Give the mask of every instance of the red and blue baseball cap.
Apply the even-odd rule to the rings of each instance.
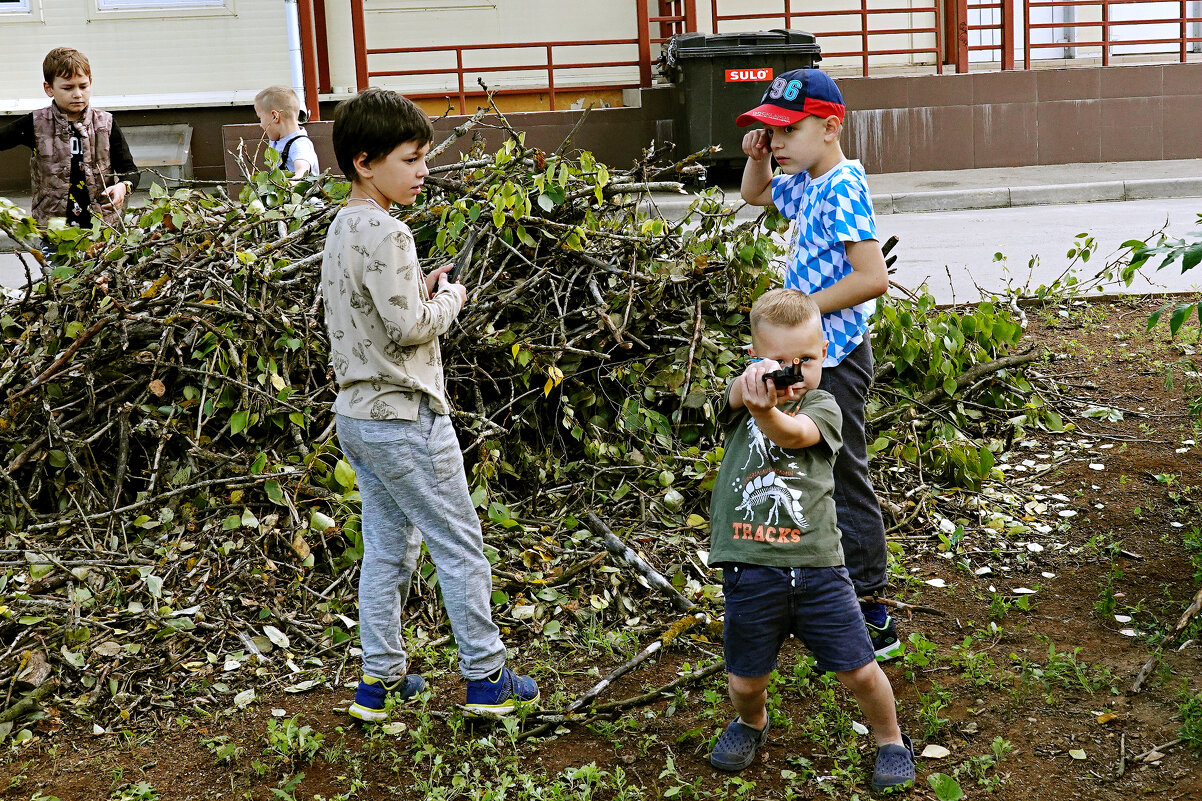
[[[842,122],[845,116],[845,106],[843,97],[833,79],[821,70],[811,68],[788,71],[775,78],[763,96],[759,106],[738,116],[735,123],[743,128],[756,122],[781,127],[794,124],[810,114],[821,118],[835,116]]]

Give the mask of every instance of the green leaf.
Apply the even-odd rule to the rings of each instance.
[[[1187,248],[1183,255],[1182,272],[1189,270],[1198,265],[1202,260],[1202,243],[1198,243]]]
[[[241,515],[231,515],[224,519],[222,526],[223,531],[228,531],[236,529],[241,526]]]
[[[946,394],[950,396],[954,396],[957,388],[957,381],[953,378],[950,377],[943,380],[942,387]]]
[[[266,482],[264,486],[265,493],[272,502],[279,505],[286,505],[283,491],[278,480],[273,479]]]
[[[247,426],[250,412],[246,410],[241,410],[231,415],[230,420],[231,434],[240,434]]]
[[[339,485],[348,490],[352,489],[355,484],[355,475],[353,467],[347,461],[340,459],[335,466],[334,476]]]
[[[1170,334],[1175,337],[1178,331],[1186,320],[1190,313],[1194,311],[1195,304],[1191,303],[1184,303],[1177,306],[1172,313],[1169,324],[1170,328]]]
[[[959,801],[964,798],[964,794],[958,782],[949,775],[941,773],[935,773],[928,776],[928,783],[934,791],[938,801]]]

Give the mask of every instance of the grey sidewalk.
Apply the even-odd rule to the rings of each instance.
[[[1202,159],[1114,162],[882,174],[868,177],[876,214],[959,210],[1165,198],[1202,197]]]
[[[873,174],[867,176],[877,215],[913,212],[930,212],[1165,198],[1202,197],[1202,158],[1196,159],[1131,162],[1113,162]],[[692,199],[689,195],[656,193],[656,205],[665,214],[684,209]],[[739,203],[737,186],[726,186],[728,202]],[[751,209],[748,215],[759,212]]]

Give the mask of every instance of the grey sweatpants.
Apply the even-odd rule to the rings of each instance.
[[[842,362],[834,367],[824,367],[819,387],[833,395],[843,413],[842,431],[843,445],[837,456],[834,468],[834,499],[847,569],[858,596],[880,594],[888,583],[886,539],[882,512],[868,472],[865,409],[867,392],[873,380],[874,362],[870,334],[866,334],[864,340],[845,356]]]
[[[506,651],[491,616],[491,568],[484,554],[480,523],[470,498],[460,448],[449,416],[432,413],[423,399],[417,421],[363,420],[337,415],[336,422],[341,448],[354,469],[362,501],[362,531],[364,551],[359,584],[359,619],[363,672],[390,682],[406,675],[407,657],[402,640],[401,613],[407,599],[423,536],[436,569],[446,609],[458,647],[461,673],[468,679],[484,678],[505,665]]]

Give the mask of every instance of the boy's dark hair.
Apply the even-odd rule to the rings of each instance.
[[[53,85],[54,80],[57,76],[68,80],[78,74],[91,78],[90,64],[86,56],[77,50],[71,48],[59,47],[51,50],[46,56],[43,62],[43,74],[45,83]]]
[[[375,88],[369,88],[342,102],[335,108],[332,138],[334,151],[339,165],[345,175],[355,182],[359,177],[353,161],[360,154],[366,154],[366,162],[370,163],[386,156],[398,146],[406,142],[415,141],[424,146],[433,140],[432,126],[425,112],[408,99],[395,91]]]

